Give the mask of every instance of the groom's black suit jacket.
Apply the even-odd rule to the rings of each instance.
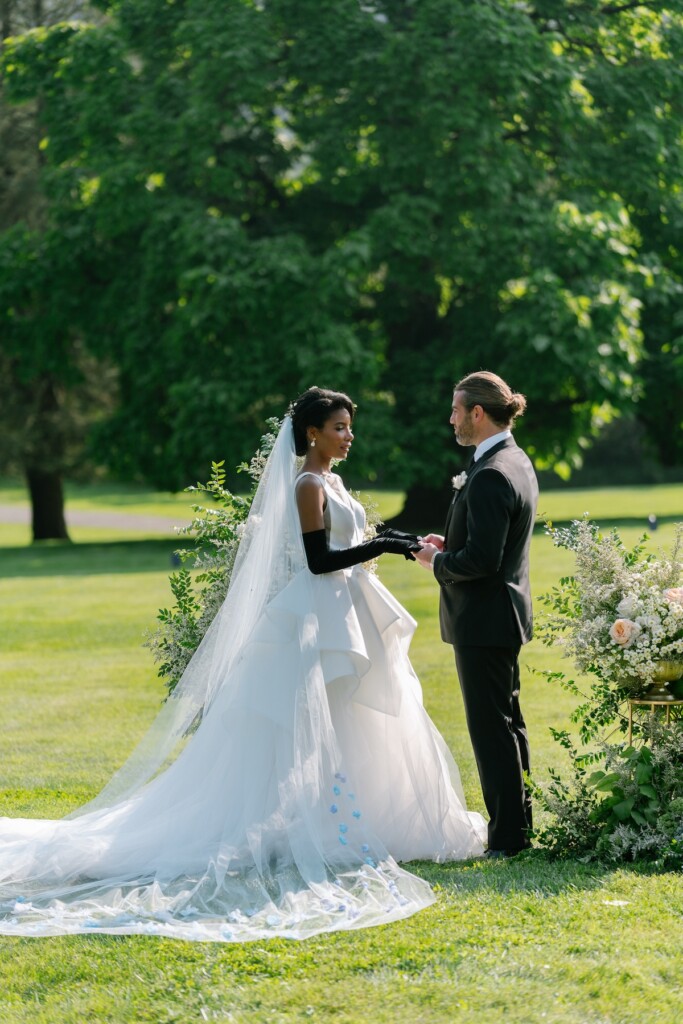
[[[510,436],[489,449],[467,472],[467,480],[463,488],[455,493],[446,522],[444,552],[434,559],[434,575],[441,586],[440,609],[441,636],[444,641],[455,646],[478,646],[515,647],[530,641],[532,634],[532,606],[529,582],[529,551],[538,497],[538,485],[531,462]]]

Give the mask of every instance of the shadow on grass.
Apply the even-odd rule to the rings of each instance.
[[[534,850],[512,859],[490,861],[479,859],[456,863],[436,864],[421,861],[403,865],[408,869],[445,893],[450,895],[491,892],[501,894],[516,892],[552,896],[568,890],[587,890],[603,888],[606,878],[618,872],[628,872],[643,876],[659,875],[666,872],[648,863],[610,865],[598,862],[585,863],[571,859],[563,860],[552,858],[542,851]]]
[[[163,538],[132,541],[92,542],[65,544],[34,545],[25,547],[0,547],[0,579],[6,578],[157,572],[169,572],[176,567],[172,553],[182,545],[180,538]]]

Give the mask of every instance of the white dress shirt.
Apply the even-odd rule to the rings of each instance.
[[[484,453],[502,441],[512,436],[512,433],[510,429],[506,429],[487,438],[476,447],[474,455],[474,461],[477,463]]]

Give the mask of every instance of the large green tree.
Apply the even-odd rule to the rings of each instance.
[[[211,457],[245,455],[265,416],[310,382],[347,388],[363,402],[359,466],[423,499],[413,518],[435,508],[454,457],[447,421],[451,384],[464,372],[484,366],[497,370],[530,399],[520,435],[539,465],[568,470],[600,424],[639,397],[644,321],[677,291],[664,221],[680,218],[682,4],[599,3],[588,0],[471,3],[464,0],[289,0],[210,2],[206,0],[119,0],[101,4],[109,17],[98,27],[64,25],[24,36],[5,55],[5,81],[16,101],[40,101],[45,132],[46,179],[56,231],[75,235],[82,299],[75,319],[91,350],[114,360],[120,369],[121,408],[96,438],[97,449],[118,471],[178,487]],[[660,321],[655,349],[666,366],[671,352]]]

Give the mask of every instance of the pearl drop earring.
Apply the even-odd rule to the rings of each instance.
[[[312,448],[316,446],[316,442],[314,438],[310,443],[310,447]]]

